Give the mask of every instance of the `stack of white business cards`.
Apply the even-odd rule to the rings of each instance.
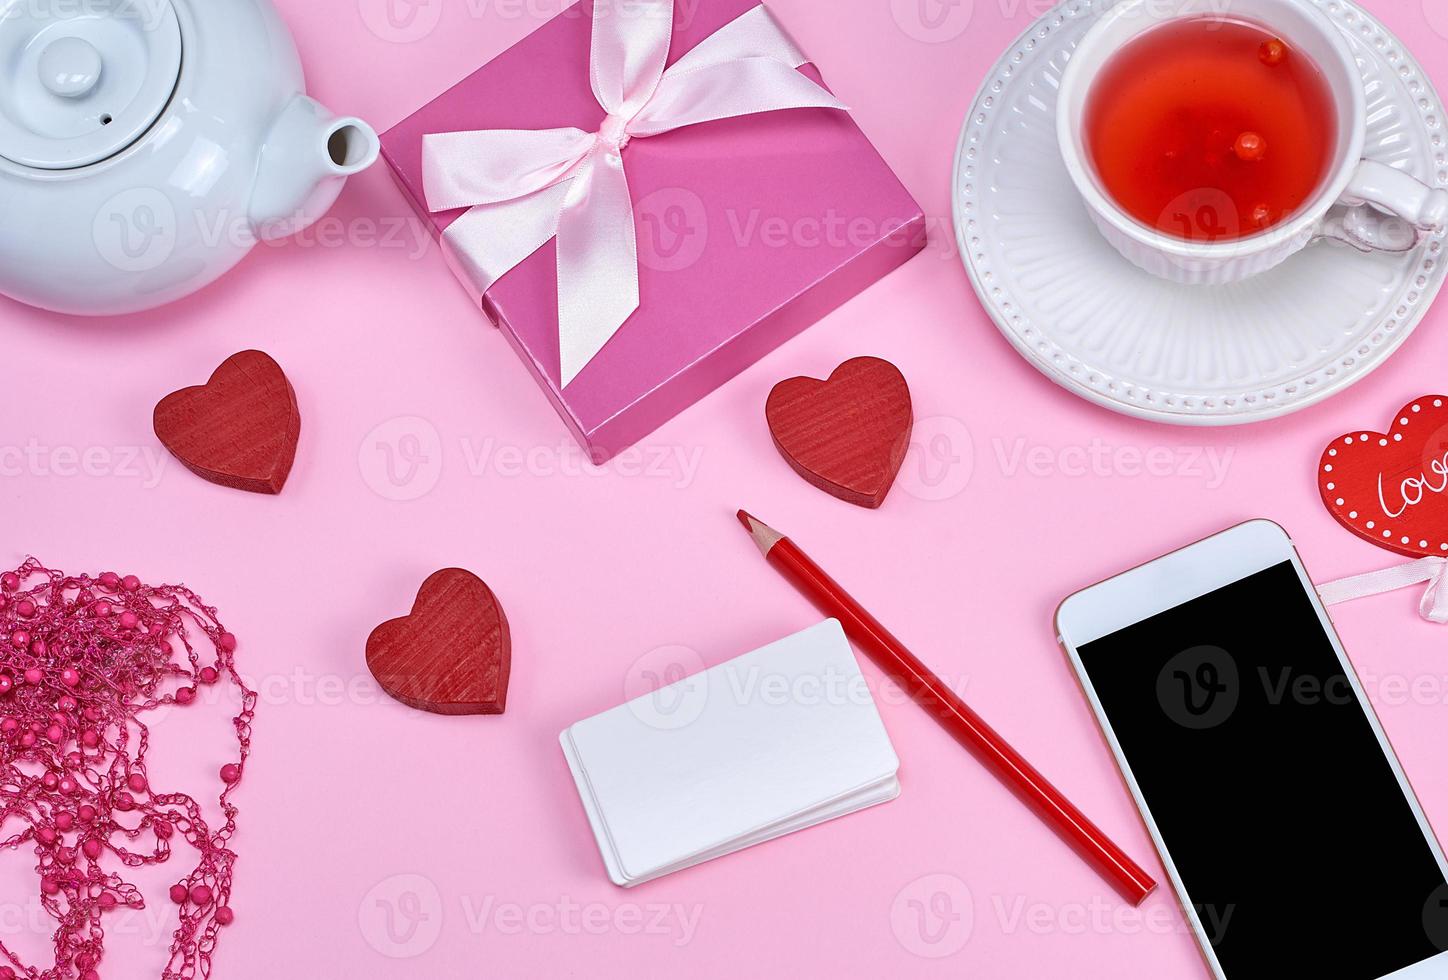
[[[577,723],[561,733],[560,740],[611,881],[627,887],[899,796],[898,759],[838,621],[828,621]]]

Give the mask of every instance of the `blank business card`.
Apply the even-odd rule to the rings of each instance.
[[[839,622],[828,621],[577,723],[561,733],[560,740],[611,880],[627,887],[898,796],[898,759]]]

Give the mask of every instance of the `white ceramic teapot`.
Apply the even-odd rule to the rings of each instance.
[[[288,237],[313,222],[333,204],[346,177],[373,164],[380,148],[375,131],[357,118],[337,118],[305,95],[301,64],[291,36],[269,0],[0,0],[0,293],[31,305],[71,314],[100,315],[136,312],[176,300],[208,284],[234,266],[258,241]]]

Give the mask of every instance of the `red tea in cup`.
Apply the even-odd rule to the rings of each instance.
[[[1132,40],[1113,55],[1093,84],[1085,115],[1087,150],[1103,188],[1126,213],[1161,232],[1192,241],[1219,242],[1255,235],[1290,218],[1318,192],[1330,168],[1337,139],[1336,107],[1329,84],[1314,61],[1265,28],[1252,23],[1216,17],[1196,17],[1161,23]]]

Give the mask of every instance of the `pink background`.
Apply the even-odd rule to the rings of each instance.
[[[1037,0],[777,0],[777,10],[935,223],[927,252],[603,469],[592,473],[509,346],[469,304],[381,166],[352,183],[324,231],[258,253],[205,294],[154,315],[90,324],[3,305],[8,386],[0,445],[7,564],[31,553],[68,571],[113,569],[196,586],[241,639],[239,662],[262,692],[252,762],[242,788],[235,923],[222,938],[217,976],[790,975],[1197,978],[1207,975],[1167,889],[1133,911],[925,716],[867,670],[903,764],[899,801],[627,892],[608,885],[555,738],[564,725],[617,702],[657,668],[717,663],[819,619],[760,559],[731,516],[741,504],[794,534],[1141,862],[1160,868],[1050,631],[1056,601],[1080,586],[1245,518],[1268,515],[1285,524],[1323,580],[1397,561],[1337,527],[1317,502],[1312,469],[1326,440],[1349,428],[1383,425],[1407,399],[1444,386],[1448,312],[1439,307],[1390,363],[1342,397],[1300,415],[1245,430],[1169,429],[1114,416],[1059,391],[1014,354],[979,309],[950,241],[949,176],[957,132],[984,69],[1044,6]],[[384,0],[283,1],[320,100],[386,128],[544,20],[558,0],[425,0],[405,28],[388,21]],[[915,393],[919,445],[884,509],[868,513],[819,494],[792,474],[771,447],[761,408],[772,383],[868,352],[898,363]],[[476,570],[504,601],[516,644],[508,714],[451,720],[410,711],[378,695],[363,667],[363,641],[377,622],[404,613],[424,576],[451,563]],[[133,458],[156,458],[150,408],[169,389],[201,381],[227,354],[252,345],[273,353],[295,382],[304,419],[297,465],[280,498],[253,497],[205,484],[168,459],[153,478]],[[1431,818],[1448,828],[1448,770],[1440,763],[1448,706],[1444,632],[1416,618],[1417,595],[1406,592],[1342,607],[1334,616]],[[163,720],[152,781],[211,789],[220,755],[182,724],[225,729],[224,703]],[[161,875],[149,920],[107,923],[116,937],[107,975],[155,976],[172,926]],[[1369,2],[1437,76],[1448,69],[1448,15],[1435,0]],[[0,908],[0,938],[30,950],[34,883],[18,854]],[[1157,455],[1154,476],[1132,465],[1134,451]],[[1096,450],[1104,472],[1080,471]]]

